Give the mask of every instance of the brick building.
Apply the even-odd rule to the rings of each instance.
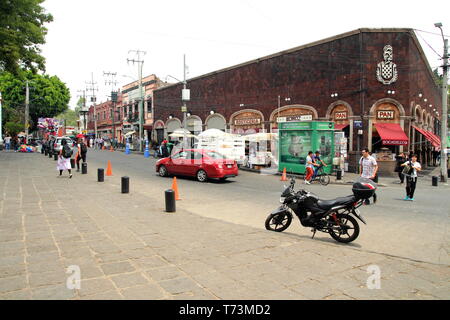
[[[382,153],[414,150],[420,154],[420,161],[430,163],[432,149],[436,143],[433,134],[439,134],[439,113],[435,110],[441,110],[441,97],[432,72],[413,29],[359,29],[353,31],[216,71],[188,80],[187,86],[190,90],[191,99],[187,103],[187,128],[194,133],[211,127],[241,133],[258,131],[277,132],[277,122],[285,121],[335,120],[335,128],[343,131],[348,139],[349,171],[355,171],[362,147],[367,147],[375,153]],[[182,84],[174,84],[154,91],[154,137],[165,136],[182,126],[181,97]]]

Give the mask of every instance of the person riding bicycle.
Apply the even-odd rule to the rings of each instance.
[[[317,177],[318,170],[324,166],[326,167],[327,165],[322,159],[321,161],[320,155],[320,151],[316,151],[314,156],[313,157],[313,162],[319,166],[315,166],[313,175],[311,180],[315,179],[316,175]]]

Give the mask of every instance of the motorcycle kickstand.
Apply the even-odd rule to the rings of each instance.
[[[315,228],[311,230],[313,233],[311,240],[312,238],[313,240],[316,232],[316,229]]]

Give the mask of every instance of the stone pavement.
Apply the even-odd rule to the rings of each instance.
[[[373,253],[362,252],[343,245],[300,239],[286,233],[276,233],[202,217],[184,210],[179,210],[175,213],[165,213],[161,205],[159,189],[154,199],[131,188],[131,194],[120,194],[119,177],[105,177],[105,183],[96,183],[96,173],[91,167],[87,176],[76,173],[71,180],[67,176],[57,177],[56,162],[40,154],[24,154],[0,152],[0,299],[270,299],[450,299],[450,271],[448,266],[425,263]],[[68,266],[79,266],[81,273],[81,289],[68,289],[66,283],[71,274],[66,272]],[[368,289],[366,284],[370,275],[367,270],[372,264],[381,271],[380,289]]]

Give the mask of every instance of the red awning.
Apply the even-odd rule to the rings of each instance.
[[[413,128],[420,132],[428,141],[430,141],[435,148],[440,148],[440,140],[439,138],[429,131],[413,126]]]
[[[375,126],[382,140],[382,145],[407,145],[409,140],[405,133],[398,123],[376,123]]]
[[[348,126],[350,124],[335,124],[334,129],[335,130],[342,130]]]

